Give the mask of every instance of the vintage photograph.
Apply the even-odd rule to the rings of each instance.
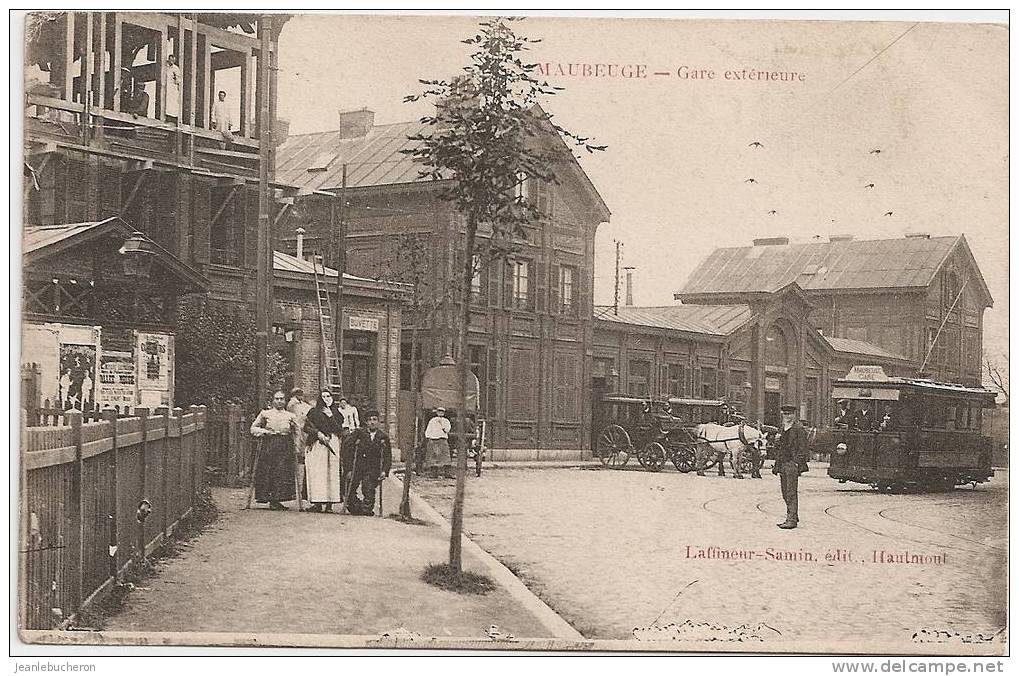
[[[524,652],[631,652],[993,658],[1008,655],[1009,333],[1009,21],[871,14],[870,19],[573,15],[80,11],[21,12],[23,117],[11,135],[22,151],[20,238],[13,227],[12,268],[19,268],[20,439],[13,484],[17,638],[28,646],[201,646]]]

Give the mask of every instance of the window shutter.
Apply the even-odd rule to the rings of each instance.
[[[547,267],[544,261],[536,259],[534,267],[535,280],[536,284],[535,295],[535,309],[537,313],[541,314],[545,313],[548,290],[548,281],[545,275],[545,268]]]
[[[549,284],[550,286],[550,298],[549,313],[555,315],[560,314],[561,270],[560,266],[556,264],[552,264],[550,268]]]
[[[514,308],[516,304],[514,296],[513,280],[515,264],[514,262],[506,260],[503,265],[504,289],[504,303],[506,308]]]
[[[548,199],[549,191],[547,182],[542,180],[534,179],[533,185],[535,189],[534,193],[536,197],[535,206],[539,213],[544,215],[548,213]]]
[[[487,268],[489,295],[489,304],[493,307],[500,307],[500,275],[502,267],[501,261],[493,259]]]
[[[498,407],[499,373],[499,354],[498,350],[494,348],[488,349],[486,385],[488,389],[486,404],[486,414],[490,417],[497,417]]]

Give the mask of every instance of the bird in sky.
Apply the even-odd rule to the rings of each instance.
[[[760,148],[764,148],[764,145],[759,141],[755,140],[749,144],[749,147]]]
[[[882,151],[881,149],[872,149],[870,152],[870,154],[876,155],[880,155]]]
[[[875,187],[875,184],[873,183],[869,183],[865,185],[864,188],[869,189],[871,189]]]
[[[745,180],[745,183],[753,184],[757,183],[757,180],[754,178],[749,178]]]
[[[893,214],[893,212],[891,211],[889,211],[885,213],[884,216],[892,216]]]
[[[775,215],[778,213],[777,210],[771,210],[766,213],[769,215]]]

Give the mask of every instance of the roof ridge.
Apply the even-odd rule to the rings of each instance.
[[[339,128],[333,129],[319,131],[299,133],[288,133],[289,138],[328,134],[339,132]],[[398,122],[379,124],[374,124],[369,131],[373,131],[385,127],[392,127],[417,123],[424,124],[417,120],[411,120],[404,122]],[[364,138],[367,134],[362,136],[339,139],[341,141],[356,140]]]

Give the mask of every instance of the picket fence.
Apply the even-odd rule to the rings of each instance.
[[[117,410],[103,411],[101,421],[84,422],[81,411],[65,411],[55,426],[29,426],[27,414],[22,425],[20,467],[19,625],[26,630],[44,630],[65,626],[84,608],[110,590],[128,566],[154,551],[196,507],[202,491],[209,440],[206,406],[191,406],[188,410],[136,408],[130,417],[118,417]]]

